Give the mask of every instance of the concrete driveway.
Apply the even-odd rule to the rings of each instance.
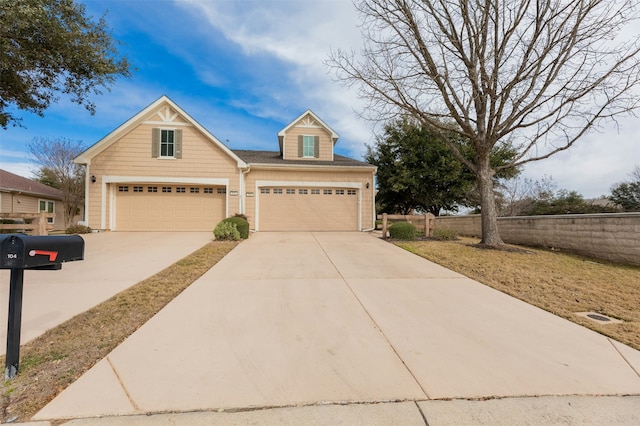
[[[566,420],[567,413],[599,421],[616,407],[634,421],[640,420],[636,410],[639,398],[581,399],[597,395],[640,395],[640,352],[491,289],[364,233],[257,233],[244,242],[99,363],[39,412],[34,419],[60,419],[175,412],[202,412],[177,419],[175,415],[127,418],[136,424],[195,424],[198,417],[202,424],[332,424],[332,419],[351,424],[426,424],[478,423],[483,412],[489,424],[506,424],[545,407]],[[507,398],[480,404],[479,399]]]
[[[65,263],[60,271],[25,271],[24,282],[21,342],[25,343],[78,314],[83,312],[108,299],[119,292],[151,276],[206,244],[212,240],[212,234],[205,232],[180,233],[174,232],[105,232],[81,235],[85,241],[85,253],[83,261]],[[10,270],[0,270],[0,355],[6,352],[6,340]]]

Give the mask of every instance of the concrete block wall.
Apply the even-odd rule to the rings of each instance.
[[[571,251],[593,257],[629,264],[640,265],[640,213],[616,213],[610,214],[535,216],[498,218],[498,226],[501,237],[506,243],[557,248]],[[479,214],[478,215],[436,217],[436,229],[441,228],[455,230],[459,235],[481,237],[481,223]]]

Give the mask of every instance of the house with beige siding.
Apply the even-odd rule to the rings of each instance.
[[[47,225],[54,230],[63,230],[68,226],[64,222],[64,217],[63,192],[57,189],[38,182],[9,172],[4,170],[0,170],[0,217],[7,219],[15,218],[18,219],[24,214],[53,213],[53,216],[47,218]]]
[[[74,162],[86,165],[86,221],[92,229],[119,231],[212,231],[220,220],[238,213],[246,215],[253,231],[360,231],[373,228],[375,220],[374,179],[376,168],[369,164],[335,154],[334,149],[339,136],[311,111],[303,112],[274,137],[274,151],[234,150],[227,147],[171,100],[164,95],[77,157]]]

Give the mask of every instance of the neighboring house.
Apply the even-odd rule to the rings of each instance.
[[[375,167],[370,164],[333,154],[338,135],[311,111],[306,111],[278,133],[279,151],[230,150],[167,97],[163,96],[78,156],[74,162],[86,165],[87,178],[85,218],[91,228],[118,231],[212,231],[220,220],[238,213],[246,214],[254,231],[359,231],[373,228],[375,219],[374,181]]]
[[[19,213],[38,213],[42,211],[49,213],[55,213],[55,217],[48,219],[48,223],[53,226],[53,230],[64,230],[66,227],[64,222],[63,193],[59,190],[27,178],[8,172],[4,170],[0,170],[0,213],[4,214]]]

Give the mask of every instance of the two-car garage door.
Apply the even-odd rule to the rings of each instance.
[[[357,231],[359,226],[359,213],[358,190],[354,189],[323,187],[325,188],[283,187],[261,187],[257,199],[260,231]]]
[[[144,184],[118,184],[116,191],[116,230],[121,231],[213,231],[217,223],[225,217],[226,191],[224,187]]]

